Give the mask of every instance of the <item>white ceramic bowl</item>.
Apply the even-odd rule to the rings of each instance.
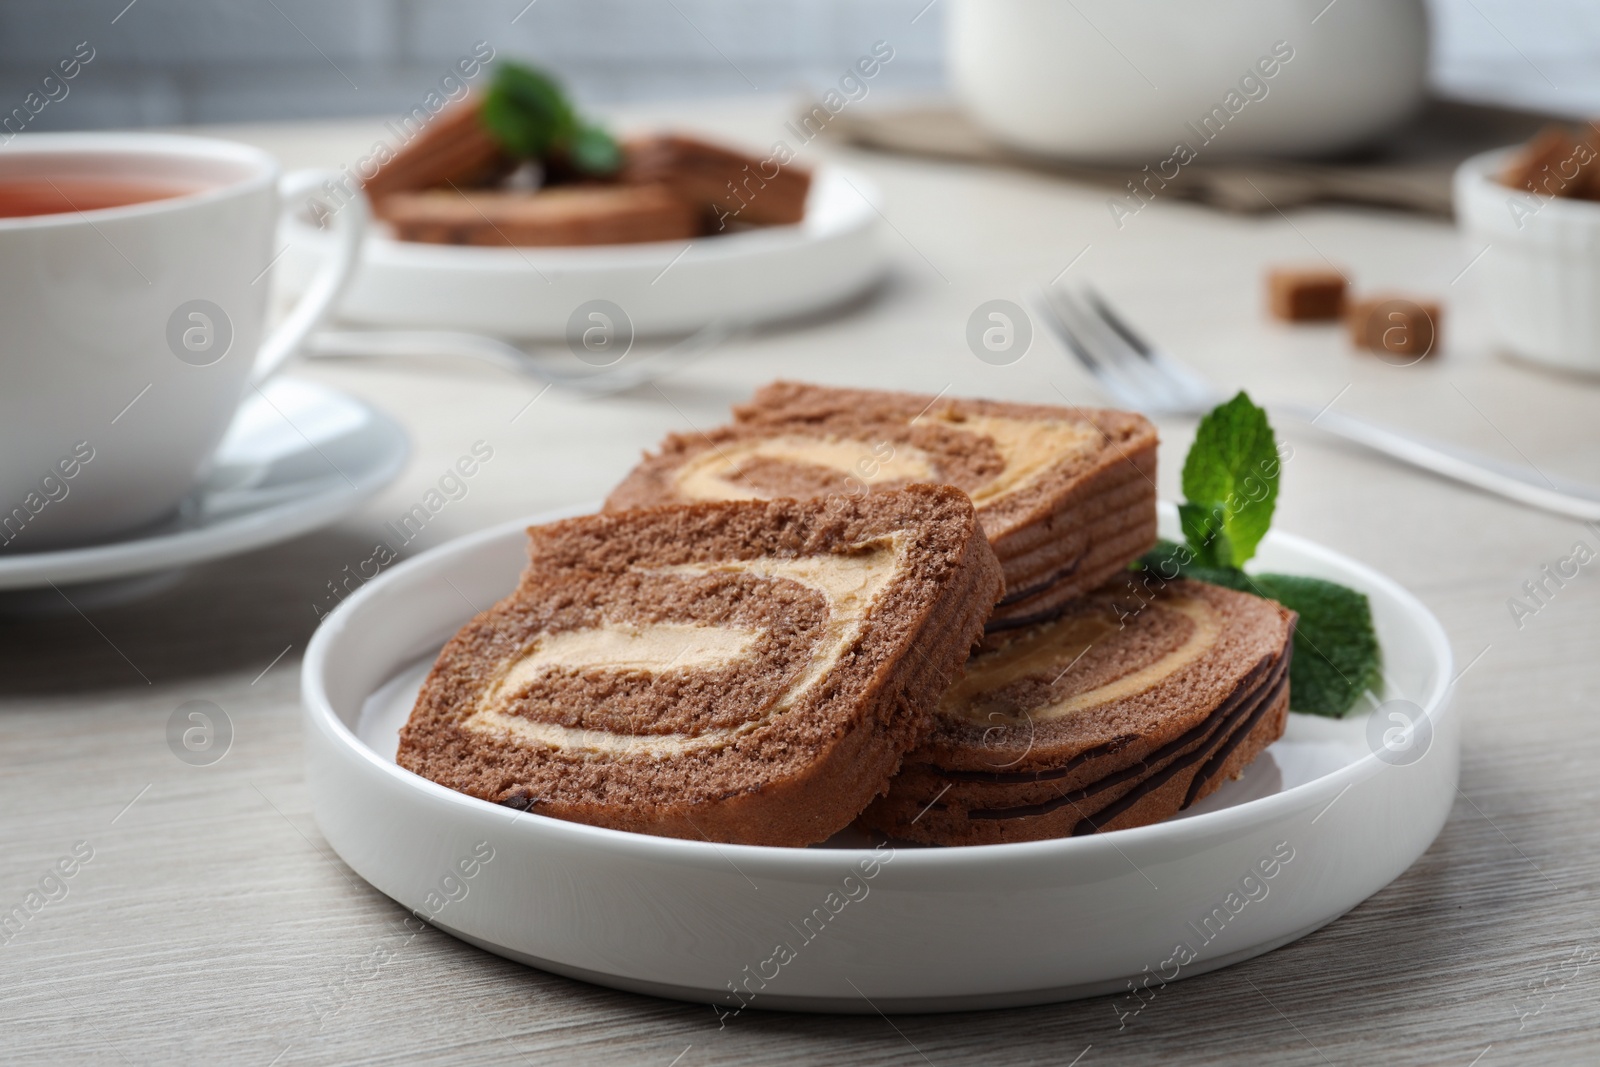
[[[1482,260],[1472,269],[1498,335],[1511,352],[1524,358],[1583,372],[1600,372],[1600,202],[1543,197],[1504,186],[1495,179],[1519,147],[1512,147],[1479,154],[1461,164],[1454,177],[1455,212],[1472,257],[1482,252]]]
[[[1206,157],[1253,155],[1300,156],[1334,152],[1372,140],[1410,114],[1423,100],[1427,62],[1427,19],[1422,0],[1215,0],[1204,4],[1175,0],[950,0],[947,39],[949,72],[957,97],[972,116],[1000,140],[1025,151],[1080,160],[1161,164],[1181,141]],[[1256,65],[1280,42],[1293,56],[1267,78]],[[1204,116],[1225,109],[1209,143],[1196,134]]]
[[[517,338],[562,338],[578,305],[595,300],[609,300],[624,309],[637,336],[686,334],[722,319],[752,324],[800,316],[848,300],[882,277],[888,262],[879,238],[878,191],[864,175],[825,165],[816,170],[803,223],[682,241],[566,248],[495,248],[450,246],[400,241],[382,234],[369,235],[358,270],[338,307],[338,317],[348,323],[463,331]],[[292,219],[284,235],[289,247],[282,264],[287,289],[293,293],[331,250],[331,239],[303,216]]]
[[[636,835],[516,812],[445,789],[394,765],[395,733],[436,650],[472,613],[510,591],[524,562],[526,538],[520,521],[490,529],[421,555],[372,580],[325,620],[310,644],[302,672],[307,772],[316,817],[329,843],[358,874],[425,920],[488,950],[544,969],[624,989],[730,1006],[854,1012],[952,1010],[1027,1004],[1123,990],[1130,979],[1189,977],[1270,950],[1328,923],[1397,877],[1429,846],[1450,811],[1459,770],[1458,719],[1447,707],[1452,662],[1447,639],[1431,613],[1389,578],[1302,539],[1273,532],[1259,556],[1263,568],[1335,578],[1369,593],[1383,646],[1390,695],[1409,698],[1427,714],[1410,737],[1432,736],[1405,764],[1379,759],[1365,716],[1340,722],[1292,714],[1288,733],[1246,771],[1183,817],[1158,825],[1079,838],[949,849],[737,846]],[[1178,963],[1174,950],[1187,942],[1196,958]],[[1266,878],[1260,865],[1288,856]]]

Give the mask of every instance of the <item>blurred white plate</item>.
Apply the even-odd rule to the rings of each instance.
[[[681,241],[566,248],[482,248],[399,241],[379,233],[368,238],[362,261],[338,308],[338,318],[349,323],[464,331],[516,338],[564,338],[572,312],[587,301],[607,300],[624,309],[637,336],[682,335],[720,320],[754,324],[794,317],[843,302],[868,287],[882,276],[887,260],[878,238],[878,193],[868,179],[839,167],[816,168],[803,223]],[[332,244],[303,214],[287,224],[281,270],[286,289],[297,293]]]
[[[1458,718],[1448,708],[1452,658],[1446,636],[1429,611],[1391,579],[1290,534],[1270,533],[1259,558],[1262,568],[1333,578],[1369,593],[1386,658],[1389,697],[1409,698],[1425,713],[1393,752],[1377,741],[1396,723],[1363,716],[1337,721],[1292,714],[1288,733],[1246,771],[1181,819],[1131,830],[1030,843],[949,848],[882,848],[847,832],[823,848],[784,849],[652,837],[567,822],[492,805],[434,784],[395,765],[396,738],[423,674],[442,643],[474,614],[511,590],[526,559],[525,524],[560,517],[551,513],[493,528],[425,553],[368,583],[327,617],[311,641],[301,675],[309,783],[316,818],[329,843],[358,874],[425,920],[487,950],[546,970],[618,988],[730,1006],[849,1012],[963,1010],[1037,1003],[1126,990],[1129,983],[1193,976],[1268,951],[1329,923],[1397,877],[1429,846],[1451,810],[1459,766]],[[1194,960],[1170,964],[1179,943],[1190,945]],[[1176,510],[1166,507],[1162,524],[1175,533]]]
[[[359,400],[320,384],[279,376],[246,397],[217,452],[210,474],[170,519],[106,543],[69,549],[0,555],[0,590],[44,589],[46,598],[60,599],[52,587],[99,583],[84,589],[87,599],[68,589],[75,603],[120,601],[142,587],[112,582],[237,554],[303,534],[346,515],[390,483],[401,471],[409,455],[409,441],[398,423]],[[0,599],[0,608],[27,608],[26,598],[13,593]]]

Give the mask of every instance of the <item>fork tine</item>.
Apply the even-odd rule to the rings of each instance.
[[[1142,390],[1122,373],[1115,363],[1100,355],[1095,345],[1088,339],[1081,320],[1081,313],[1067,300],[1061,299],[1065,295],[1059,290],[1047,289],[1038,294],[1035,302],[1043,317],[1082,365],[1118,403],[1137,409],[1145,406],[1147,398]]]
[[[1123,384],[1121,400],[1137,409],[1149,412],[1181,411],[1186,408],[1188,398],[1179,394],[1170,380],[1151,365],[1102,319],[1084,297],[1067,290],[1058,290],[1054,295],[1055,309],[1074,323],[1080,342]]]
[[[1085,284],[1081,287],[1084,301],[1136,352],[1142,356],[1149,356],[1153,350],[1147,341],[1140,335],[1114,310],[1106,299],[1090,285]]]
[[[1083,286],[1084,298],[1092,307],[1095,313],[1145,361],[1171,383],[1172,391],[1179,395],[1179,402],[1188,407],[1203,410],[1213,406],[1219,398],[1217,389],[1196,371],[1150,344],[1125,320],[1099,292],[1087,284]]]
[[[1048,324],[1066,345],[1068,349],[1090,374],[1098,380],[1103,380],[1106,372],[1100,362],[1068,323],[1062,313],[1055,305],[1055,294],[1048,290],[1042,290],[1035,298],[1037,308]]]
[[[1192,406],[1192,398],[1185,388],[1161,367],[1156,365],[1145,350],[1140,350],[1144,342],[1128,327],[1120,329],[1100,313],[1104,301],[1097,301],[1092,291],[1085,286],[1080,295],[1075,296],[1076,303],[1085,319],[1091,323],[1104,351],[1122,363],[1128,375],[1138,380],[1148,397],[1147,406],[1154,410],[1181,412]]]
[[[1138,384],[1146,408],[1170,408],[1178,398],[1174,397],[1169,382],[1158,373],[1154,373],[1142,355],[1102,318],[1088,299],[1074,293],[1065,293],[1066,299],[1075,309],[1102,355],[1116,363],[1120,371]]]

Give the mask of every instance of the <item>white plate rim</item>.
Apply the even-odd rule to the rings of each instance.
[[[839,207],[837,216],[810,224],[809,219],[793,225],[763,227],[729,234],[652,242],[591,246],[474,247],[403,241],[378,232],[370,233],[364,243],[362,262],[391,270],[472,273],[526,273],[530,265],[556,273],[576,274],[594,271],[657,270],[691,251],[698,263],[781,253],[792,248],[841,237],[872,225],[877,216],[878,187],[867,175],[833,164],[821,164],[813,169],[813,189],[844,183],[854,189],[857,204],[850,208]],[[329,245],[333,238],[293,213],[286,224],[296,239],[314,245]]]
[[[1067,854],[1181,845],[1187,838],[1236,832],[1304,810],[1314,797],[1340,791],[1387,768],[1376,752],[1370,752],[1314,780],[1219,810],[1108,833],[1025,842],[900,850],[895,863],[923,874],[964,867],[980,857],[982,862],[1024,861]],[[503,522],[438,546],[393,567],[351,595],[322,621],[309,643],[302,667],[302,705],[313,723],[396,783],[459,809],[468,820],[500,812],[498,808],[418,776],[376,753],[357,737],[334,710],[322,681],[328,668],[328,651],[363,605],[415,571],[442,566],[456,556],[532,525],[588,513],[599,506],[595,501]],[[539,832],[571,837],[599,850],[628,852],[641,858],[696,866],[726,863],[729,853],[768,869],[787,869],[796,875],[832,871],[841,863],[870,856],[870,849],[798,848],[685,840],[611,829],[528,813]],[[1271,541],[1355,574],[1403,606],[1426,638],[1438,670],[1426,696],[1417,702],[1430,722],[1450,713],[1453,655],[1446,633],[1432,612],[1405,588],[1378,570],[1301,536],[1272,529]]]

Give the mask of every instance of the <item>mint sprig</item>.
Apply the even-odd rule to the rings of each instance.
[[[1202,419],[1182,470],[1182,487],[1187,502],[1179,507],[1185,537],[1208,566],[1240,567],[1248,560],[1269,528],[1277,497],[1280,465],[1275,438],[1264,411],[1252,403],[1243,391],[1231,400],[1215,408]]]
[[[1295,653],[1291,666],[1291,703],[1295,710],[1336,717],[1346,715],[1365,692],[1378,686],[1381,678],[1381,654],[1367,595],[1334,582],[1303,576],[1266,573],[1247,577],[1252,593],[1276,601],[1299,614],[1295,635]]]
[[[521,159],[545,159],[559,154],[578,172],[593,176],[609,175],[619,168],[622,154],[615,140],[599,126],[584,121],[556,82],[541,71],[515,62],[500,63],[478,113],[481,121],[509,155]]]
[[[1381,677],[1381,652],[1366,595],[1333,582],[1309,577],[1269,573],[1248,574],[1242,569],[1269,528],[1278,490],[1280,465],[1276,442],[1264,412],[1242,392],[1204,417],[1185,461],[1182,481],[1186,502],[1178,507],[1186,544],[1163,540],[1134,565],[1165,579],[1182,577],[1205,581],[1277,601],[1298,614],[1290,679],[1290,699],[1292,710],[1342,718]]]

